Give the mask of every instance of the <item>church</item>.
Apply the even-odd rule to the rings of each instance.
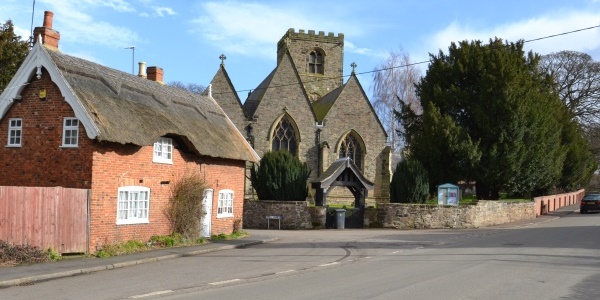
[[[309,182],[319,178],[338,158],[350,157],[364,177],[373,183],[373,191],[369,192],[368,202],[389,198],[389,184],[391,176],[390,160],[390,147],[386,145],[387,135],[354,71],[356,64],[351,63],[352,71],[351,76],[344,76],[344,35],[320,32],[289,29],[277,44],[277,63],[275,67],[242,103],[222,62],[210,85],[210,93],[260,156],[266,152],[284,149],[289,151],[307,164],[312,171]],[[337,187],[329,193],[329,199],[334,200],[337,195],[341,201],[347,196],[343,188]]]

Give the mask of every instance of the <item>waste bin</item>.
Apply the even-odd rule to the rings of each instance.
[[[339,229],[344,229],[345,227],[345,218],[346,210],[344,209],[335,209],[336,219],[336,228]]]

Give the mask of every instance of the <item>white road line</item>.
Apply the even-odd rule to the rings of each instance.
[[[241,281],[241,279],[231,279],[233,280],[228,280],[224,281],[216,282],[209,283],[209,285],[221,285],[234,282]]]
[[[402,251],[395,251],[390,253],[391,254],[396,254]]]
[[[158,291],[145,294],[137,295],[129,297],[129,298],[134,299],[149,297],[153,296],[166,294],[175,292],[171,290],[165,290],[163,291]]]
[[[324,267],[334,265],[340,264],[338,262],[334,262],[332,263],[325,264],[319,265],[317,266],[321,267]]]
[[[287,271],[283,271],[275,273],[276,274],[283,274],[297,271],[295,270],[285,270]]]

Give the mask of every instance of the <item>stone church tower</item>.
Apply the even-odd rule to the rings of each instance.
[[[277,64],[273,70],[248,96],[242,104],[222,63],[211,83],[212,96],[222,107],[232,121],[247,138],[258,154],[262,156],[265,152],[283,149],[288,150],[307,163],[312,171],[309,181],[316,180],[337,158],[350,157],[366,178],[374,183],[374,190],[368,193],[371,201],[389,197],[389,182],[391,177],[390,158],[390,147],[386,145],[387,135],[360,83],[354,73],[355,64],[352,64],[352,72],[344,84],[343,54],[344,50],[344,35],[320,32],[289,29],[277,43]],[[336,195],[343,199],[347,194],[342,187],[330,192],[329,200],[334,199]]]

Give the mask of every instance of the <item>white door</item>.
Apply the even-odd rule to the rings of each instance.
[[[204,190],[203,205],[203,212],[201,226],[202,224],[201,231],[203,237],[211,237],[211,223],[213,196],[213,190],[211,189]]]

